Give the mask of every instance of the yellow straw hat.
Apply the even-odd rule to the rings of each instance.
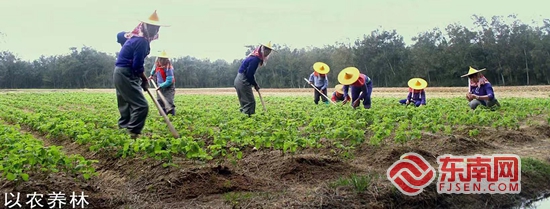
[[[467,74],[461,76],[461,77],[465,77],[470,75],[478,73],[487,70],[485,69],[477,70],[473,68],[470,66],[469,70]]]
[[[160,26],[165,27],[169,27],[169,25],[163,25],[161,24],[158,16],[156,11],[156,9],[152,15],[150,15],[150,17],[146,20],[142,20],[141,22],[152,25]]]
[[[167,54],[165,50],[163,50],[163,51],[159,53],[160,54],[156,56],[159,58],[170,58],[168,54]]]
[[[341,84],[345,85],[349,85],[357,81],[360,75],[360,73],[358,69],[354,67],[347,67],[340,72],[338,76],[338,80]]]
[[[265,46],[267,48],[271,49],[273,51],[277,51],[275,50],[274,50],[272,45],[270,40],[267,44],[261,44],[260,42],[260,45]]]
[[[341,94],[344,94],[343,87],[343,85],[339,84],[335,86],[335,91]]]
[[[320,74],[326,74],[330,71],[330,67],[326,64],[322,62],[318,62],[314,63],[313,67],[314,71]]]
[[[413,78],[408,81],[408,86],[413,89],[417,90],[421,90],[426,88],[428,84],[427,83],[424,79],[420,78]]]

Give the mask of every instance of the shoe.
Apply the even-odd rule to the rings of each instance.
[[[129,133],[129,134],[132,140],[133,139],[137,139],[138,138],[140,134],[134,133],[129,130],[126,131]]]
[[[137,139],[139,136],[139,134],[131,133],[130,135],[131,139]]]

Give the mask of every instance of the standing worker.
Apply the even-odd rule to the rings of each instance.
[[[157,57],[157,59],[153,66],[149,79],[153,79],[155,74],[156,80],[158,86],[157,93],[157,100],[165,113],[166,114],[170,114],[175,115],[175,106],[174,102],[175,92],[175,82],[174,69],[165,50],[163,51]],[[164,103],[160,97],[158,90],[164,96],[167,102],[170,107],[165,107]]]
[[[326,104],[330,104],[327,98],[328,79],[327,74],[330,70],[329,66],[327,64],[320,62],[316,62],[313,66],[314,71],[311,75],[310,73],[309,82],[318,89],[314,91],[314,104],[318,104],[320,98]],[[320,90],[323,94],[319,93]]]
[[[124,35],[126,40],[121,49],[116,60],[113,78],[116,91],[118,107],[120,115],[118,122],[118,127],[127,129],[133,139],[138,137],[144,127],[149,108],[148,103],[141,90],[147,90],[148,86],[148,82],[144,68],[144,61],[146,57],[150,52],[150,42],[158,38],[158,32],[161,26],[156,11],[147,20],[140,22],[134,30]]]
[[[360,100],[363,100],[363,105],[365,109],[370,109],[371,107],[372,80],[366,75],[361,73],[357,68],[353,67],[347,67],[340,72],[338,76],[339,82],[344,85],[343,88],[345,97],[348,97],[348,91],[351,87],[352,107],[354,108],[358,107]],[[347,103],[346,99],[343,104]]]
[[[271,42],[270,41],[267,45],[262,44],[259,46],[251,53],[248,56],[242,63],[234,80],[234,84],[240,104],[240,112],[248,115],[249,117],[253,114],[255,114],[255,109],[256,105],[255,98],[252,89],[253,86],[257,92],[260,88],[255,79],[255,74],[257,69],[261,66],[265,66],[268,58],[272,50]]]

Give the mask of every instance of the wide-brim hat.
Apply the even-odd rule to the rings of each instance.
[[[170,58],[168,54],[167,55],[166,51],[163,50],[163,51],[158,54],[157,57],[160,58]]]
[[[338,76],[338,80],[341,84],[345,85],[349,85],[357,81],[360,75],[360,73],[358,69],[354,67],[347,67],[340,72]]]
[[[152,25],[154,25],[162,27],[168,27],[171,25],[167,25],[161,24],[161,23],[157,14],[157,10],[155,10],[153,14],[147,19],[145,20],[141,20],[141,22]]]
[[[477,70],[473,68],[470,66],[469,70],[467,74],[461,76],[461,77],[465,77],[481,72],[487,70],[485,69]]]
[[[267,44],[263,44],[261,43],[259,44],[273,51],[277,51],[275,50],[274,50],[272,45],[271,42],[270,40]]]
[[[421,90],[426,88],[428,84],[424,79],[420,78],[413,78],[408,81],[408,86],[413,89],[417,90]]]
[[[339,84],[335,86],[335,91],[341,94],[344,94],[343,87],[343,85]]]
[[[314,63],[313,67],[314,71],[320,74],[326,74],[330,71],[330,67],[325,63],[321,62],[318,62]]]

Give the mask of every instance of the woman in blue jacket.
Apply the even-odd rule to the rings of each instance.
[[[475,68],[470,67],[469,72],[461,77],[469,77],[469,86],[470,90],[466,95],[466,99],[469,101],[469,105],[472,110],[474,110],[480,105],[491,108],[494,107],[500,107],[499,103],[495,96],[492,86],[488,80],[481,73],[479,73],[487,69],[478,70],[474,69]]]
[[[273,49],[270,41],[268,44],[259,46],[244,60],[239,69],[234,81],[234,86],[237,92],[238,97],[240,104],[240,112],[248,115],[249,117],[253,114],[255,114],[255,108],[256,104],[254,95],[252,90],[252,86],[258,91],[260,88],[255,79],[255,74],[257,69],[261,66],[265,66],[267,61],[268,57]]]
[[[120,36],[120,32],[118,35],[118,41],[122,46],[116,61],[113,78],[116,91],[118,107],[120,115],[118,122],[119,128],[127,129],[133,139],[137,138],[144,127],[149,108],[148,103],[141,90],[147,90],[148,86],[148,81],[145,75],[144,64],[144,60],[150,52],[150,42],[158,38],[158,31],[161,26],[156,11],[147,20],[140,22],[136,28],[131,32],[124,34],[124,40]]]

